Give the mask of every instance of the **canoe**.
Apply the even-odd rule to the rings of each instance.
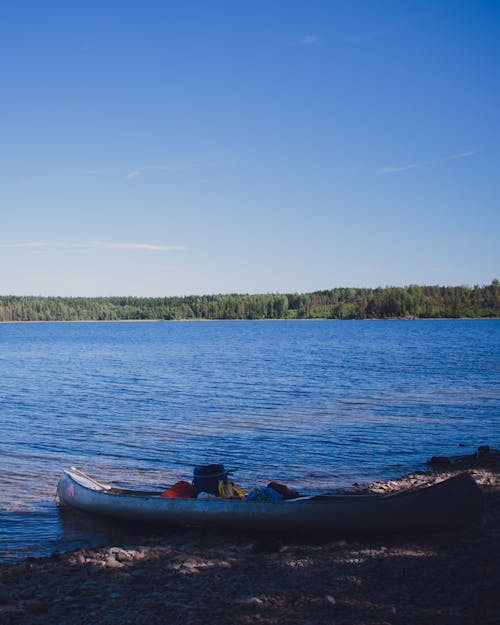
[[[98,482],[73,467],[64,471],[57,488],[58,502],[85,512],[126,522],[137,522],[168,526],[194,526],[279,532],[345,534],[403,532],[424,532],[463,527],[478,522],[482,515],[483,506],[481,491],[471,476],[464,473],[423,488],[386,494],[350,495],[320,495],[276,502],[229,500],[176,499],[160,497],[160,492],[118,488]]]

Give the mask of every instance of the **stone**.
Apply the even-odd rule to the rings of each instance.
[[[434,468],[442,468],[447,467],[451,465],[451,461],[449,457],[443,456],[434,456],[429,460],[426,463]]]
[[[94,558],[86,558],[86,563],[89,564],[100,567],[104,567],[106,563],[104,561]]]
[[[108,556],[105,561],[105,564],[106,568],[123,568],[125,565],[121,562],[120,562],[113,556]]]

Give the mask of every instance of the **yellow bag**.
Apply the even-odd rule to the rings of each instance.
[[[219,496],[223,499],[241,499],[245,501],[246,497],[243,491],[238,487],[230,480],[220,480],[218,484]]]

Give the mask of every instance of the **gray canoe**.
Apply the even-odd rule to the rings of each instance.
[[[422,532],[462,527],[479,521],[482,514],[482,495],[473,478],[466,472],[433,485],[415,490],[379,495],[323,495],[272,503],[235,500],[209,500],[161,498],[159,492],[140,491],[117,488],[99,483],[73,467],[64,471],[57,488],[59,502],[89,513],[128,522],[152,523],[165,526],[195,526],[280,532],[347,534],[382,532]]]

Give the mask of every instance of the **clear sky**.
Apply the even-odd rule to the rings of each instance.
[[[500,118],[500,3],[496,0],[303,0],[61,0],[0,0],[0,294],[165,296],[209,293],[304,292],[335,287],[422,284],[485,284],[500,276]]]

